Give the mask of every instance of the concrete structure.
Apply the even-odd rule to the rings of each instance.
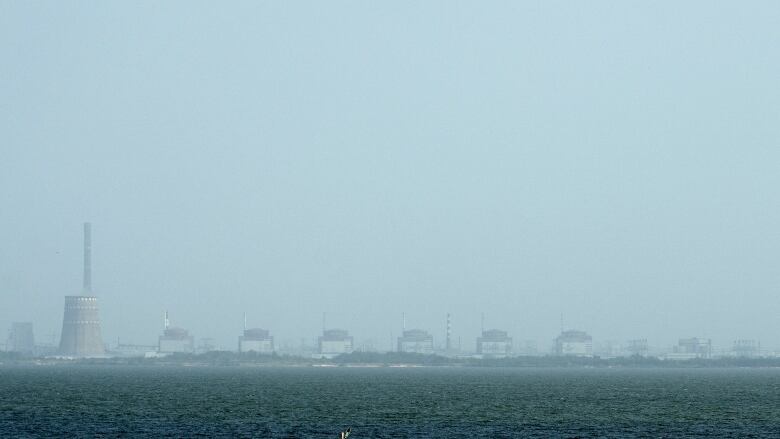
[[[101,356],[106,353],[102,339],[97,298],[92,294],[91,275],[91,223],[84,223],[84,258],[83,291],[81,296],[65,296],[65,302],[62,331],[60,341],[59,352],[63,355],[80,357]]]
[[[743,357],[752,358],[760,356],[760,344],[753,340],[740,339],[735,341],[732,348],[732,355],[739,357]]]
[[[32,355],[35,350],[35,345],[33,331],[33,324],[30,322],[13,322],[11,328],[6,346],[6,350],[12,352],[18,352],[27,355]]]
[[[170,327],[167,310],[165,316],[165,327],[163,335],[159,336],[158,341],[158,353],[195,353],[195,348],[194,337],[185,329],[177,327]]]
[[[186,329],[175,327],[171,327],[166,329],[165,328],[163,335],[159,336],[158,341],[158,352],[163,353],[194,353],[195,350],[194,337],[188,333]]]
[[[446,318],[446,335],[445,352],[447,353],[451,353],[453,349],[452,350],[451,335],[451,317],[449,313],[447,313]]]
[[[634,356],[647,356],[649,351],[647,339],[632,339],[634,340],[629,340],[626,349],[629,355]]]
[[[529,356],[534,356],[539,355],[539,351],[538,344],[536,340],[523,340],[516,344],[513,343],[513,351],[515,354]]]
[[[482,335],[477,338],[477,354],[487,358],[501,358],[509,356],[512,351],[512,338],[508,336],[508,332],[500,330],[494,329],[492,330],[482,331]]]
[[[426,354],[432,354],[434,350],[433,341],[433,337],[426,331],[418,329],[413,329],[409,330],[404,330],[401,337],[398,337],[397,342],[397,348],[398,352]]]
[[[125,344],[120,343],[113,349],[112,354],[123,357],[144,357],[152,353],[156,353],[160,347],[156,345],[147,345]]]
[[[583,331],[573,330],[568,330],[562,332],[555,340],[554,351],[556,355],[581,356],[592,356],[593,345],[592,341],[592,337]]]
[[[706,339],[693,337],[693,338],[678,339],[678,345],[673,347],[673,352],[665,355],[665,358],[676,360],[684,360],[700,358],[712,358],[712,344],[710,339]]]
[[[239,352],[254,352],[266,354],[274,353],[274,340],[267,329],[253,328],[251,329],[245,329],[242,336],[239,336]]]
[[[205,337],[198,340],[198,345],[196,349],[196,353],[200,354],[205,353],[212,352],[220,350],[215,339],[209,337]]]
[[[348,331],[339,329],[332,329],[328,330],[323,330],[323,335],[318,338],[318,348],[317,353],[313,355],[318,358],[332,358],[341,354],[350,353],[353,351],[353,337],[349,336]]]

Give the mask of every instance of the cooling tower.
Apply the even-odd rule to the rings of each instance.
[[[84,223],[84,275],[82,296],[65,296],[65,302],[63,324],[60,345],[60,353],[64,355],[85,357],[92,356],[99,356],[105,354],[101,332],[97,298],[92,295],[91,280],[91,223]]]

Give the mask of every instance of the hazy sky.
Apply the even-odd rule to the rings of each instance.
[[[36,337],[43,341],[62,330],[63,296],[81,293],[81,222],[93,222],[93,284],[100,301],[104,340],[155,344],[167,308],[173,323],[235,350],[245,310],[251,326],[269,328],[279,343],[309,341],[321,330],[323,310],[329,327],[342,327],[384,349],[400,330],[403,310],[409,326],[427,329],[441,342],[446,312],[452,312],[455,335],[472,348],[484,311],[487,326],[507,329],[516,340],[535,339],[546,350],[561,326],[588,330],[596,340],[647,337],[652,345],[667,346],[679,337],[704,336],[725,347],[738,338],[756,338],[769,348],[780,348],[780,2],[496,2],[259,2],[36,2],[0,0],[0,330],[14,321],[34,321]]]

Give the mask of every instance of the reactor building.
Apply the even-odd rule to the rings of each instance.
[[[508,336],[507,332],[502,330],[492,329],[493,330],[482,331],[482,335],[477,338],[477,354],[487,358],[501,358],[509,356],[512,350],[512,338]]]
[[[434,350],[433,340],[433,336],[426,331],[419,329],[411,329],[402,331],[402,336],[398,337],[397,342],[397,348],[398,352],[425,354],[433,354]]]
[[[734,340],[732,351],[732,355],[737,357],[754,358],[760,356],[760,343],[755,340],[747,339]]]
[[[33,324],[30,322],[13,322],[9,334],[6,346],[6,351],[21,353],[25,355],[34,355],[35,347],[33,331]]]
[[[554,348],[555,354],[561,356],[592,356],[593,352],[592,341],[592,337],[584,331],[572,330],[565,330],[555,339]]]
[[[323,335],[318,337],[318,353],[313,356],[319,358],[332,358],[341,354],[350,353],[353,351],[353,337],[348,335],[348,331],[340,329],[330,329],[328,330],[323,330]]]
[[[194,337],[185,329],[177,327],[171,327],[170,324],[167,311],[165,312],[164,329],[163,335],[159,336],[158,341],[158,352],[162,354],[181,353],[195,353],[195,348]]]
[[[273,337],[269,335],[269,331],[265,329],[255,328],[245,329],[242,336],[239,336],[239,352],[253,352],[269,354],[274,352],[274,341]]]
[[[629,340],[627,345],[626,350],[631,356],[640,356],[644,357],[648,356],[649,351],[649,347],[648,342],[646,338],[636,339]]]
[[[59,350],[60,354],[68,356],[82,357],[101,356],[105,354],[105,348],[102,339],[97,297],[92,294],[91,273],[91,223],[84,223],[83,229],[84,237],[84,253],[83,290],[81,295],[65,297],[64,315]]]
[[[701,358],[711,358],[712,354],[712,346],[711,339],[706,339],[693,337],[689,338],[679,339],[678,345],[673,347],[673,352],[664,356],[669,359],[683,360]]]
[[[255,328],[247,329],[247,317],[245,312],[244,314],[243,335],[239,336],[238,343],[239,352],[255,352],[265,354],[269,354],[274,352],[274,340],[267,329]]]

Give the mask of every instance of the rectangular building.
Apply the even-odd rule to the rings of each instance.
[[[592,337],[584,331],[568,330],[561,333],[555,340],[555,354],[565,356],[592,356],[593,350]]]
[[[264,329],[256,328],[245,330],[243,335],[239,337],[239,352],[254,352],[266,354],[274,353],[274,344],[273,337],[269,335],[269,331]]]
[[[399,352],[426,354],[433,354],[434,349],[433,342],[433,337],[426,331],[417,329],[403,331],[403,335],[397,339],[397,348]]]
[[[737,357],[741,357],[752,358],[760,356],[760,344],[755,341],[757,340],[748,340],[742,339],[734,341],[732,349],[732,354]]]
[[[18,352],[27,355],[31,355],[34,353],[35,347],[33,331],[33,324],[30,322],[13,322],[10,331],[6,347],[6,351]]]
[[[487,358],[500,358],[510,356],[512,349],[512,338],[508,336],[508,332],[494,329],[492,330],[483,331],[481,337],[477,337],[477,354]]]
[[[349,336],[348,331],[339,329],[331,329],[329,330],[324,330],[322,336],[318,337],[318,353],[314,355],[319,358],[332,358],[341,354],[351,353],[353,350],[353,337]]]
[[[647,356],[649,351],[649,347],[647,339],[632,339],[634,340],[629,340],[626,349],[629,355],[634,356]]]
[[[706,339],[694,337],[692,338],[679,339],[678,345],[673,348],[673,354],[665,356],[668,358],[676,359],[712,358],[712,344],[710,339]]]
[[[158,342],[158,352],[163,353],[194,353],[195,350],[194,337],[188,333],[188,331],[184,329],[175,327],[164,329],[164,334],[159,337]]]

